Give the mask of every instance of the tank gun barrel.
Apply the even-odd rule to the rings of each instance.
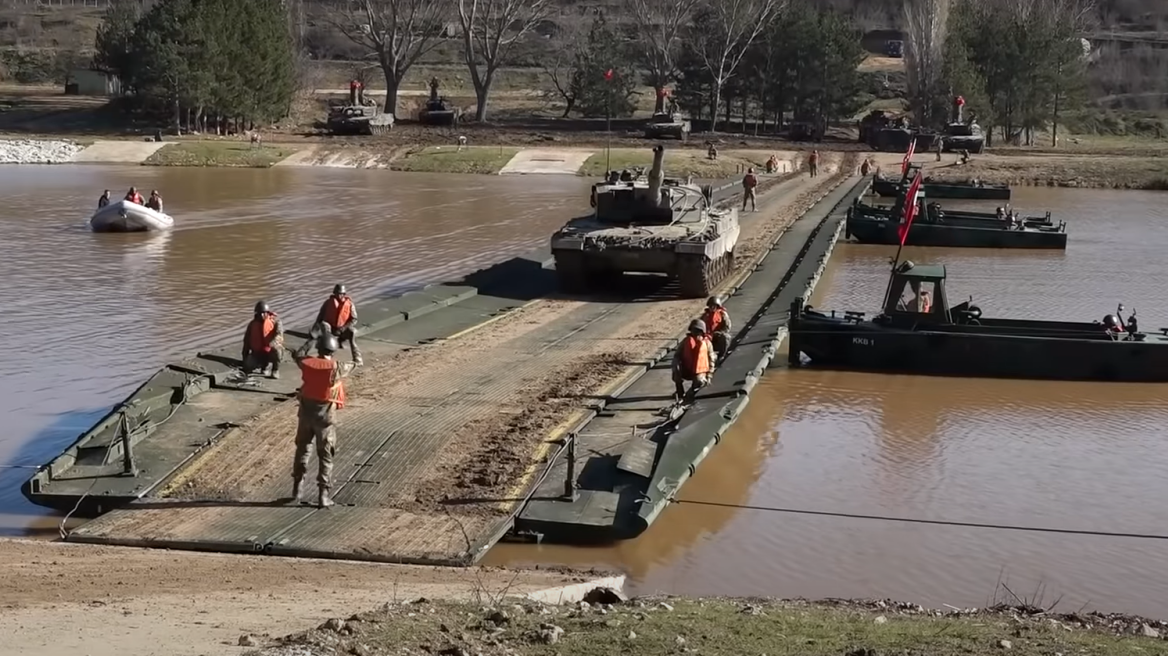
[[[651,201],[654,207],[659,206],[661,190],[664,182],[664,175],[663,166],[665,150],[663,145],[658,145],[653,147],[653,162],[648,176],[649,186],[648,197]]]

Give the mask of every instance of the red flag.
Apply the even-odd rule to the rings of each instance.
[[[906,154],[902,162],[902,176],[907,174],[912,158],[915,152],[915,147],[916,141],[915,136],[910,140]]]
[[[906,193],[904,203],[904,220],[898,227],[898,234],[900,241],[900,245],[903,247],[905,243],[912,223],[918,209],[918,196],[922,183],[922,175],[919,171]]]
[[[604,78],[606,81],[610,81],[613,79],[614,75],[614,70],[612,69],[608,69],[604,74]]]

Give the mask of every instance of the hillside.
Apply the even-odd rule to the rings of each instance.
[[[1097,15],[1090,40],[1098,52],[1091,70],[1091,96],[1101,109],[1153,111],[1168,110],[1168,3],[1161,0],[1097,0]],[[67,69],[84,60],[102,16],[105,0],[54,0],[53,6],[44,6],[33,0],[0,0],[0,82],[61,82]],[[878,54],[887,38],[900,38],[901,0],[810,0],[849,13],[865,33],[864,46]],[[621,18],[622,4],[611,0],[559,0],[559,11],[537,30],[543,34],[533,39],[515,67],[533,69],[531,78],[537,77],[538,61],[549,45],[544,35],[554,34],[562,26],[600,8],[617,21]],[[301,35],[306,48],[316,60],[349,61],[362,59],[362,51],[323,21],[312,20],[321,7],[315,0],[302,0],[305,15]],[[442,68],[459,66],[462,46],[458,39],[446,39],[421,62]]]

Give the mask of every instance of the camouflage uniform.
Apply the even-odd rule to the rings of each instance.
[[[331,488],[333,463],[336,449],[335,414],[337,404],[302,398],[299,401],[297,429],[295,439],[295,454],[292,473],[295,491],[299,492],[300,484],[306,474],[309,458],[309,447],[315,440],[316,452],[319,461],[317,481],[322,499],[327,499]],[[336,381],[350,374],[357,365],[353,363],[338,363],[334,373]],[[303,368],[302,362],[308,357],[307,353],[313,343],[311,339],[292,355],[294,360]]]

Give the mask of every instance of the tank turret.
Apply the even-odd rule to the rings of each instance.
[[[594,184],[592,190],[593,214],[571,221],[552,236],[551,243],[561,287],[568,292],[581,292],[608,281],[615,292],[623,287],[611,279],[626,272],[664,274],[678,281],[680,294],[687,297],[705,297],[729,274],[733,267],[733,253],[739,234],[737,209],[714,207],[708,191],[690,183],[664,176],[664,146],[656,146],[648,175],[625,180],[608,180]]]

